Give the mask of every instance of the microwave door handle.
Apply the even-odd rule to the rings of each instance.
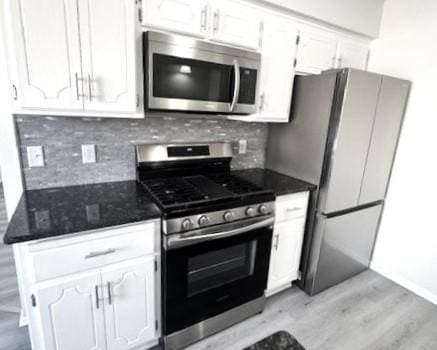
[[[181,247],[195,244],[199,243],[220,238],[225,238],[244,233],[257,229],[273,225],[274,221],[274,217],[270,217],[267,219],[259,220],[252,224],[246,225],[240,225],[236,228],[226,231],[217,233],[193,235],[194,236],[183,237],[183,235],[174,235],[166,239],[166,248],[169,250]],[[207,230],[199,230],[199,232],[205,231]]]
[[[232,112],[234,109],[238,101],[240,89],[240,68],[238,60],[235,59],[233,62],[234,74],[234,88],[232,101],[230,105],[230,111]]]

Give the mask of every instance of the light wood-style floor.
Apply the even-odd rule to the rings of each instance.
[[[308,350],[417,350],[437,350],[437,307],[372,271],[367,271],[341,284],[313,297],[309,297],[302,291],[295,287],[270,298],[264,312],[191,346],[188,350],[240,350],[277,331],[282,330],[288,331]],[[0,350],[29,350],[30,345],[27,328],[18,328],[19,316],[18,312],[19,301],[11,247],[0,244]],[[4,221],[0,220],[0,238],[5,228]],[[0,216],[5,213],[0,208]]]

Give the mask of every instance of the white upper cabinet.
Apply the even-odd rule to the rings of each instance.
[[[136,31],[136,10],[135,2],[131,0],[79,0],[79,12],[81,41],[83,82],[85,91],[84,96],[85,110],[94,111],[123,112],[136,112],[139,99],[136,84],[137,69],[135,64],[136,58],[136,45],[135,41]]]
[[[32,337],[32,348],[49,350],[53,349],[74,350],[80,349],[99,350],[106,350],[104,314],[101,310],[103,306],[99,292],[99,287],[101,283],[101,276],[99,272],[87,273],[89,274],[77,275],[64,279],[60,282],[38,285],[32,291],[32,297],[34,305],[30,310],[31,323],[41,328],[42,337]]]
[[[16,79],[13,99],[19,99],[20,104],[25,108],[61,109],[79,110],[83,108],[83,102],[81,96],[83,94],[81,77],[82,77],[78,28],[76,0],[48,0],[42,1],[26,0],[10,1],[11,11],[12,34],[15,53]]]
[[[294,75],[294,61],[295,57],[298,32],[293,22],[284,17],[275,16],[267,13],[263,18],[264,21],[262,34],[261,47],[262,61],[261,66],[259,90],[259,112],[257,116],[258,120],[277,122],[287,122],[289,118]]]
[[[147,26],[189,34],[201,37],[205,37],[207,35],[208,27],[208,3],[204,0],[143,0],[143,24]]]
[[[212,27],[211,40],[254,49],[259,49],[261,27],[262,21],[259,12],[253,8],[235,1],[225,0],[211,2],[212,8]]]
[[[330,69],[335,67],[336,61],[337,45],[338,41],[336,37],[325,32],[313,29],[308,30],[304,28],[300,33],[299,46],[298,44],[296,72],[317,74],[324,70]]]
[[[69,115],[73,111],[80,114],[105,113],[134,113],[138,111],[139,103],[139,94],[138,89],[141,85],[140,74],[137,70],[140,61],[137,49],[139,42],[140,29],[136,2],[132,0],[46,0],[42,1],[28,0],[10,1],[12,30],[14,46],[11,51],[15,56],[10,61],[15,62],[15,74],[11,74],[13,78],[13,96],[17,101],[14,105],[23,112],[48,111]]]
[[[368,54],[369,50],[368,45],[360,42],[349,39],[344,39],[340,41],[338,50],[337,59],[337,68],[353,68],[365,70],[367,69]]]
[[[141,345],[146,348],[145,344],[159,337],[155,324],[155,320],[158,310],[155,310],[155,282],[154,257],[149,257],[138,261],[114,268],[109,268],[102,270],[102,283],[106,287],[107,291],[105,307],[105,315],[107,338],[107,350],[123,350],[132,348],[136,348]]]

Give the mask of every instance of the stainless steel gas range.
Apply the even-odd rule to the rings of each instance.
[[[137,177],[161,209],[163,213],[162,240],[163,323],[164,341],[167,349],[179,349],[255,314],[263,311],[265,300],[264,293],[267,281],[274,216],[274,194],[233,174],[230,170],[232,151],[230,143],[207,143],[209,144],[137,145]]]

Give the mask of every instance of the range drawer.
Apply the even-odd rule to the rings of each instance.
[[[309,197],[309,191],[289,195],[277,196],[275,204],[275,222],[281,222],[286,221],[292,219],[301,218],[305,218],[307,210]]]
[[[106,237],[93,237],[93,233],[84,235],[79,239],[72,238],[60,239],[55,242],[44,242],[30,249],[29,256],[34,267],[35,280],[40,281],[82,271],[95,268],[129,259],[151,254],[156,251],[156,235],[154,223],[106,231]],[[87,235],[88,239],[84,240]]]

